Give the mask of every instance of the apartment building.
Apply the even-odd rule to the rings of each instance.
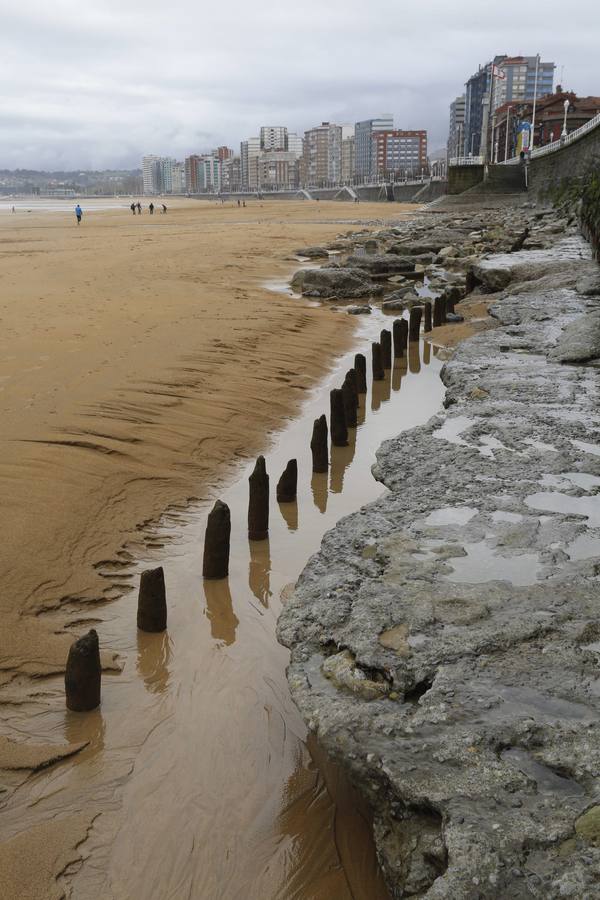
[[[392,131],[394,127],[392,114],[384,114],[379,117],[361,121],[355,124],[355,174],[360,180],[371,176],[373,165],[372,157],[373,145],[372,139],[374,134],[384,131]]]
[[[341,180],[341,161],[342,127],[328,122],[324,122],[320,125],[306,131],[304,137],[303,176],[307,184],[318,185],[323,185],[330,182],[337,183]]]
[[[492,112],[507,102],[520,102],[542,97],[553,93],[555,64],[551,62],[543,62],[536,56],[505,57],[498,65],[493,82]]]
[[[465,94],[462,94],[453,101],[450,105],[450,112],[449,133],[447,145],[447,154],[449,158],[456,157],[464,155],[465,128],[465,109],[466,101]]]
[[[412,177],[418,176],[428,171],[427,148],[427,132],[423,130],[397,130],[379,131],[372,134],[372,176],[376,177],[380,175],[389,176]]]

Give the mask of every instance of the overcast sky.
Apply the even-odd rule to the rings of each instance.
[[[557,63],[557,82],[564,65],[564,86],[583,95],[600,93],[598,54],[599,14],[596,0],[529,0],[422,2],[402,0],[211,0],[17,0],[0,0],[0,168],[73,169],[138,166],[144,152],[182,157],[226,143],[239,151],[239,140],[256,133],[261,124],[284,125],[298,133],[322,121],[351,122],[386,112],[394,113],[396,127],[428,129],[430,151],[445,145],[449,102],[462,91],[467,77],[495,53],[541,55]]]

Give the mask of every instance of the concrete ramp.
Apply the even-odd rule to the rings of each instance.
[[[335,194],[333,198],[334,200],[351,201],[353,202],[357,200],[357,195],[353,188],[349,186],[345,186]]]

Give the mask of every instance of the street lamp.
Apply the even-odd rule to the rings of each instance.
[[[564,116],[563,127],[561,135],[561,139],[567,138],[567,116],[569,108],[569,101],[567,98],[564,102]]]

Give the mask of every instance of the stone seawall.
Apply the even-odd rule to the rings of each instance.
[[[388,489],[379,500],[340,522],[324,539],[321,549],[308,563],[280,617],[279,637],[292,651],[288,677],[296,704],[323,747],[345,767],[372,807],[378,856],[393,897],[463,900],[479,898],[591,898],[600,896],[600,627],[598,616],[598,557],[600,553],[600,280],[587,243],[571,229],[549,222],[534,249],[483,259],[472,268],[471,281],[488,296],[499,326],[463,343],[443,371],[447,408],[426,425],[383,444],[373,473]]]
[[[592,130],[577,141],[559,150],[531,160],[528,173],[529,183],[529,192],[539,199],[555,201],[560,200],[564,194],[577,185],[581,186],[590,175],[600,172],[600,127]]]

